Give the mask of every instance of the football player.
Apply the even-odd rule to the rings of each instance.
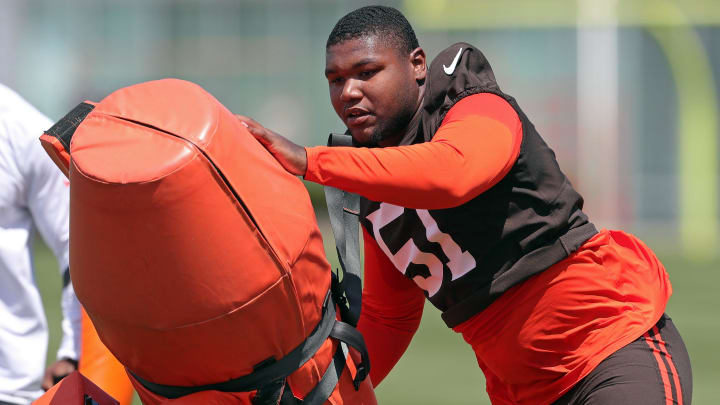
[[[457,43],[442,51],[427,68],[425,54],[405,16],[393,8],[375,6],[358,9],[341,18],[331,32],[326,45],[326,74],[332,106],[352,136],[354,147],[300,147],[247,117],[238,116],[288,171],[306,179],[362,195],[360,214],[365,243],[365,283],[359,328],[365,337],[373,366],[369,376],[377,386],[404,352],[419,324],[425,298],[442,311],[442,319],[471,346],[486,377],[488,394],[493,404],[630,404],[691,403],[692,380],[688,353],[665,308],[672,289],[664,267],[650,249],[635,236],[618,230],[597,229],[582,210],[583,200],[559,168],[555,156],[513,97],[501,91],[486,57],[469,43]]]

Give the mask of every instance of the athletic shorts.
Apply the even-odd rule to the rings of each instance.
[[[557,401],[553,405],[598,405],[602,404],[623,405],[690,405],[692,396],[692,376],[689,355],[678,331],[669,317],[664,313],[658,323],[636,340],[612,354],[598,365],[594,370]]]

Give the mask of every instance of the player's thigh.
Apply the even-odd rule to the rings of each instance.
[[[660,321],[640,338],[619,350],[599,364],[589,375],[582,380],[569,392],[554,404],[557,405],[597,405],[606,404],[621,405],[690,404],[692,395],[692,378],[689,357],[684,344],[677,330],[670,319],[664,314]]]

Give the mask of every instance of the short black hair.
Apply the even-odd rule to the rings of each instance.
[[[338,21],[329,35],[326,46],[328,48],[344,41],[372,35],[382,38],[389,45],[408,55],[420,45],[419,44],[413,28],[403,14],[395,8],[383,6],[366,6],[350,12]]]

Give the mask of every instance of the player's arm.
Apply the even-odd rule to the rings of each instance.
[[[365,249],[365,267],[362,309],[358,327],[364,337],[369,354],[371,364],[370,377],[374,386],[378,386],[398,361],[407,348],[420,323],[425,299],[423,292],[413,281],[405,277],[396,269],[363,227],[363,234]]]
[[[382,148],[322,147],[307,148],[307,170],[304,177],[308,180],[358,193],[372,200],[386,202],[410,208],[439,209],[461,205],[491,187],[504,177],[514,164],[519,153],[522,136],[522,127],[517,114],[505,100],[496,95],[483,93],[467,97],[456,104],[448,113],[441,126],[430,142],[412,145]]]
[[[27,147],[25,158],[25,173],[27,180],[27,201],[34,223],[43,239],[57,259],[63,282],[61,302],[63,316],[62,323],[62,339],[57,355],[57,361],[48,368],[43,383],[43,388],[47,389],[60,378],[76,369],[79,356],[79,343],[81,327],[81,318],[80,305],[71,286],[69,275],[69,187],[65,177],[46,154],[37,140]]]

